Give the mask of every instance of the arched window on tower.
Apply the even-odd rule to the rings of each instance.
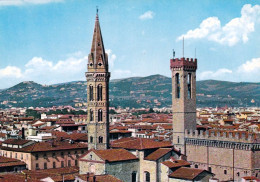
[[[175,78],[176,91],[175,96],[176,98],[180,98],[180,77],[179,73],[176,73]]]
[[[188,73],[187,83],[188,93],[188,98],[192,98],[191,91],[191,73]]]
[[[99,143],[103,143],[103,137],[99,136]]]
[[[94,117],[93,119],[93,110],[91,108],[89,112],[89,117],[90,121],[93,121]]]
[[[99,109],[98,112],[98,121],[102,121],[102,117],[103,113],[102,114],[102,109]]]
[[[89,101],[93,101],[93,86],[91,84],[89,87]]]
[[[90,143],[93,143],[93,138],[94,137],[90,136]]]
[[[98,85],[97,88],[97,99],[98,101],[102,101],[102,85]]]
[[[145,182],[150,182],[150,173],[147,171],[145,171]]]

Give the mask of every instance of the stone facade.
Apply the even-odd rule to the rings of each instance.
[[[88,137],[88,145],[89,149],[105,149],[109,148],[109,88],[109,84],[110,72],[108,72],[108,57],[105,51],[100,28],[98,15],[97,13],[95,24],[92,44],[91,51],[88,57],[88,63],[87,67],[89,72],[86,72],[87,88],[87,103],[88,117],[87,121]]]
[[[196,78],[197,60],[181,58],[182,59],[170,59],[170,66],[172,73],[172,98],[173,120],[173,143],[175,147],[180,149],[187,157],[187,160],[192,163],[192,167],[208,170],[216,175],[215,177],[221,180],[238,180],[245,176],[259,176],[260,162],[260,147],[259,134],[248,134],[236,132],[235,133],[223,132],[218,131],[210,134],[209,131],[199,133],[196,129]]]
[[[197,59],[191,59],[187,58],[187,59],[183,58],[179,59],[170,59],[170,66],[172,73],[172,99],[173,121],[173,144],[185,154],[185,149],[184,145],[185,145],[184,135],[185,129],[189,129],[196,130],[196,79]]]
[[[260,156],[260,149],[259,136],[254,134],[250,134],[247,136],[239,136],[237,132],[234,137],[231,133],[219,133],[221,132],[211,133],[207,132],[198,134],[198,132],[186,131],[185,136],[187,155],[188,161],[192,163],[194,167],[209,170],[213,173],[221,180],[233,180],[231,179],[240,180],[244,176],[260,176],[260,164],[259,160]]]

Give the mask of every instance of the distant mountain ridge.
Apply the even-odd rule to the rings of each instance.
[[[38,107],[48,107],[60,105],[70,105],[74,106],[82,103],[86,103],[86,81],[76,81],[51,85],[42,85],[29,80],[25,82],[22,82],[7,89],[0,90],[0,108],[11,107],[31,107],[29,106]],[[136,77],[121,79],[111,80],[109,89],[110,93],[110,106],[133,107],[168,107],[172,104],[171,97],[171,78],[160,75],[152,75],[145,77]],[[224,106],[226,105],[235,107],[242,106],[256,106],[260,101],[260,83],[236,82],[232,82],[212,80],[206,80],[202,81],[197,81],[197,107],[203,107],[207,106],[209,107]]]

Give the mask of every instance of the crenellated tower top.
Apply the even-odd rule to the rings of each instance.
[[[182,57],[184,58],[175,58],[170,60],[170,68],[173,69],[182,69],[186,71],[196,71],[197,67],[197,59],[195,58],[196,59],[190,58],[186,58]]]

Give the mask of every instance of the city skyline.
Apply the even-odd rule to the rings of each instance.
[[[138,2],[128,1],[107,1],[39,0],[23,0],[7,1],[0,1],[0,43],[0,77],[1,85],[0,89],[9,87],[22,81],[27,81],[31,80],[43,84],[51,84],[72,81],[85,80],[83,73],[87,71],[87,56],[90,49],[95,17],[96,5],[100,9],[99,14],[106,51],[109,56],[110,72],[113,79],[137,76],[147,76],[153,74],[161,74],[170,77],[169,61],[172,56],[172,49],[176,50],[176,57],[182,57],[182,38],[185,37],[185,48],[184,57],[195,57],[195,48],[198,61],[198,80],[213,79],[231,81],[259,82],[260,58],[259,44],[260,20],[260,10],[259,1],[252,2],[248,1],[229,1],[227,5],[225,1],[158,1],[142,1]]]

